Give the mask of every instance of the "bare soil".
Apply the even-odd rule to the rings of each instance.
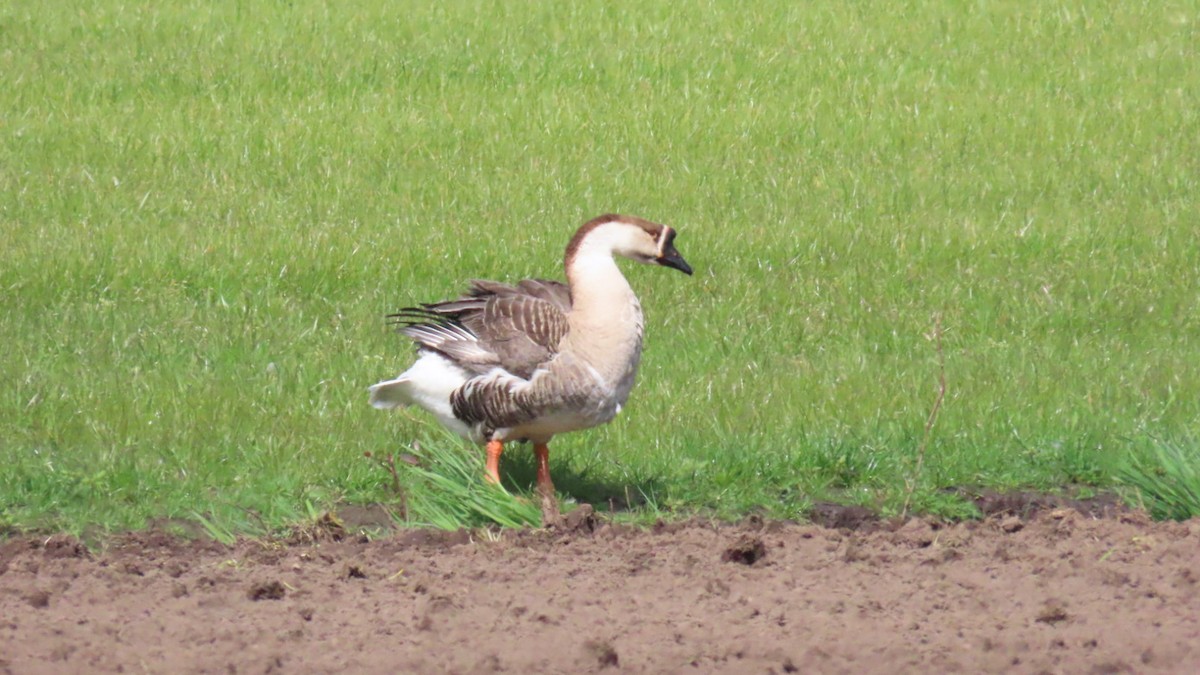
[[[400,531],[370,542],[332,525],[291,542],[243,542],[234,547],[149,532],[124,535],[97,552],[68,537],[10,539],[0,547],[0,673],[112,672],[227,673],[599,673],[858,673],[943,672],[1091,673],[1200,672],[1200,522],[1154,523],[1137,513],[1085,513],[1067,506],[1000,509],[981,521],[945,524],[919,518],[896,524],[825,508],[839,527],[750,520],[736,525],[690,522],[642,530],[606,524],[578,511],[558,530],[491,533]]]

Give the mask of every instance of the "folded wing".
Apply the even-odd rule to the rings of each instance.
[[[547,280],[525,280],[515,286],[489,281],[474,281],[466,294],[458,299],[403,309],[389,316],[402,332],[422,347],[441,353],[471,373],[481,376],[498,368],[527,380],[538,367],[553,358],[568,330],[567,314],[571,308],[570,294],[566,284]]]

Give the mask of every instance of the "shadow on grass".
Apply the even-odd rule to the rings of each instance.
[[[616,513],[640,510],[656,513],[667,496],[665,485],[660,479],[644,478],[634,481],[614,480],[610,477],[594,475],[586,467],[582,470],[575,469],[567,461],[556,461],[552,450],[550,461],[550,472],[556,490],[561,497],[569,497],[580,503],[590,504],[598,511]],[[514,443],[506,446],[501,462],[501,477],[503,485],[510,490],[523,493],[536,491],[536,462],[530,443]]]

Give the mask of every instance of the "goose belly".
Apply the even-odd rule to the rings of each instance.
[[[536,442],[545,442],[555,435],[589,428],[607,422],[611,417],[605,419],[599,416],[586,414],[579,411],[570,410],[550,412],[537,418],[508,429],[498,430],[498,434],[505,440],[513,440],[526,439]]]
[[[506,439],[527,439],[541,441],[558,434],[590,428],[609,422],[618,414],[626,401],[632,388],[636,369],[636,362],[632,362],[628,370],[616,377],[605,378],[594,368],[587,366],[576,372],[573,377],[562,378],[552,375],[542,378],[536,378],[530,385],[537,391],[530,393],[536,398],[541,398],[540,413],[530,420],[501,431],[501,436]],[[591,386],[579,387],[580,379],[591,381]]]

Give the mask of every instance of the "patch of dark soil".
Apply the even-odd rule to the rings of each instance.
[[[99,555],[106,560],[124,562],[128,556],[139,562],[147,560],[159,560],[168,561],[172,567],[185,562],[191,554],[207,553],[216,554],[228,550],[226,546],[206,535],[198,538],[183,537],[168,530],[158,529],[149,529],[141,531],[130,532],[108,537],[101,546]]]
[[[346,530],[354,532],[388,532],[396,529],[396,521],[391,510],[381,504],[361,505],[344,504],[337,507],[336,515]]]
[[[856,531],[876,531],[883,528],[881,516],[874,511],[865,507],[853,505],[844,505],[826,502],[819,502],[814,504],[808,515],[811,522],[832,529]]]
[[[984,517],[1000,515],[1010,515],[1025,519],[1042,512],[1066,508],[1073,509],[1086,516],[1094,518],[1114,518],[1130,512],[1129,508],[1116,493],[1101,493],[1084,498],[1058,494],[1024,491],[1005,492],[985,491],[976,494],[961,489],[959,493],[974,503]]]
[[[1112,518],[1127,517],[1133,512],[1117,494],[1104,492],[1085,497],[1079,497],[1070,493],[1058,494],[1028,491],[999,492],[995,491],[977,491],[956,488],[946,490],[974,503],[983,518],[994,516],[1011,516],[1023,520],[1031,518],[1041,513],[1069,508],[1091,518]],[[809,522],[833,529],[855,532],[870,532],[889,531],[901,526],[903,522],[884,518],[878,512],[866,507],[825,502],[816,502],[808,514]],[[749,521],[758,516],[750,516]]]
[[[41,560],[72,559],[84,559],[90,557],[90,552],[85,545],[75,538],[68,535],[57,535],[47,538],[15,538],[0,542],[0,576],[6,573],[12,560],[25,554],[32,554],[31,558]],[[30,559],[30,563],[36,565],[34,561]]]
[[[127,548],[132,548],[142,552],[158,550],[160,549],[164,552],[170,552],[180,547],[181,537],[166,530],[158,529],[148,529],[141,531],[128,533],[118,537],[111,542],[111,547],[116,549]]]
[[[657,520],[650,526],[650,533],[657,535],[670,535],[681,531],[699,528],[709,529],[714,531],[730,525],[721,522],[705,518],[697,517],[686,520]],[[628,531],[641,531],[641,527],[629,526]]]
[[[160,531],[190,539],[209,539],[210,535],[203,525],[197,521],[180,518],[154,518],[148,521],[146,529],[152,531]]]
[[[439,549],[448,549],[472,543],[472,534],[470,530],[464,529],[450,531],[426,529],[399,530],[394,541],[405,546]]]

